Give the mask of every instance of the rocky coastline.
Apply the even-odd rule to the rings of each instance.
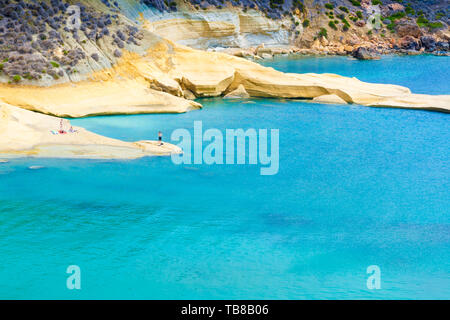
[[[416,12],[412,5],[405,6],[388,1],[382,5],[384,20],[379,28],[367,29],[371,8],[366,1],[254,1],[174,1],[169,4],[159,1],[126,1],[0,0],[0,111],[3,115],[0,128],[5,133],[15,127],[16,134],[3,134],[0,150],[14,154],[37,156],[63,155],[67,156],[127,158],[157,154],[167,155],[177,150],[161,150],[150,143],[128,143],[96,138],[87,133],[78,140],[65,138],[63,142],[49,133],[57,117],[73,118],[100,115],[153,113],[181,113],[202,108],[197,98],[208,97],[223,97],[229,99],[245,99],[253,97],[298,98],[321,103],[356,104],[365,106],[418,109],[450,113],[450,95],[435,96],[413,94],[408,88],[386,84],[373,84],[331,74],[286,74],[258,64],[255,60],[270,59],[279,55],[350,55],[358,59],[377,59],[384,54],[423,54],[448,55],[449,37],[446,12],[434,23],[429,16],[442,12],[440,7],[432,11]],[[27,124],[31,122],[53,123],[38,132]],[[36,139],[29,139],[29,132],[36,132]],[[386,28],[390,30],[390,36],[386,37]],[[95,146],[102,151],[96,155]]]

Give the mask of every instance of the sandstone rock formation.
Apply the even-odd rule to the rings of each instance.
[[[71,125],[67,120],[62,121],[65,134],[54,133],[60,130],[61,119],[25,110],[0,102],[0,154],[1,158],[30,157],[73,158],[102,159],[133,159],[146,156],[163,155],[182,152],[179,148],[166,142],[160,147],[159,142],[153,141],[126,142],[101,136],[79,127],[73,127],[73,132],[69,132]]]
[[[319,96],[313,99],[314,102],[332,104],[346,104],[346,101],[344,100],[340,97],[334,94],[330,94],[332,95],[325,95]]]
[[[359,47],[354,51],[352,55],[357,59],[360,60],[373,60],[380,59],[380,56],[363,47]]]
[[[250,96],[245,89],[245,87],[241,84],[234,90],[230,92],[224,96],[224,99],[246,99],[250,97]]]

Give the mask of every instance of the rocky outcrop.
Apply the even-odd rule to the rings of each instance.
[[[250,96],[243,85],[241,84],[234,90],[230,92],[224,96],[224,99],[245,99],[250,98]]]
[[[269,18],[262,12],[257,10],[251,9],[244,12],[240,7],[234,8],[230,6],[226,8],[217,8],[213,10],[190,10],[174,13],[155,13],[153,10],[150,14],[150,8],[142,12],[146,19],[143,25],[145,29],[158,35],[181,44],[200,49],[208,49],[214,47],[246,47],[259,44],[263,42],[270,45],[289,45],[289,33],[283,25],[285,19],[274,20]]]
[[[411,36],[415,38],[420,38],[423,34],[422,30],[421,29],[417,24],[416,22],[407,20],[403,20],[397,24],[396,27],[396,31],[398,36],[400,37]]]
[[[326,95],[335,95],[341,98],[345,103],[367,105],[381,105],[393,107],[407,107],[409,102],[413,108],[419,108],[424,101],[422,96],[411,95],[409,89],[400,86],[365,83],[356,79],[328,74],[286,74],[250,61],[223,53],[201,51],[177,45],[165,40],[160,40],[145,55],[127,54],[113,69],[107,69],[92,76],[90,81],[85,81],[75,84],[54,86],[46,88],[18,86],[0,86],[0,98],[4,101],[27,109],[60,116],[75,117],[103,114],[121,114],[168,112],[183,112],[202,107],[199,103],[149,88],[156,81],[169,83],[182,92],[191,92],[197,97],[222,96],[235,90],[246,91],[251,97],[292,98],[312,99]],[[436,104],[435,110],[450,110],[450,96],[441,96],[439,102],[430,95],[429,100]],[[420,104],[414,103],[414,97],[419,97]],[[432,109],[428,103],[423,108]]]
[[[353,57],[354,57],[359,60],[375,60],[380,59],[380,56],[366,48],[362,47],[359,47],[352,53]]]
[[[324,95],[314,98],[313,101],[318,103],[335,104],[346,104],[347,102],[340,97],[334,94],[330,94],[332,95]]]
[[[72,127],[69,121],[25,110],[0,102],[0,143],[0,157],[5,158],[30,157],[53,158],[111,159],[132,159],[157,155],[169,155],[173,153],[181,153],[181,149],[176,146],[166,143],[162,145],[156,141],[125,142],[98,135],[79,127]],[[63,133],[59,132],[62,124]]]
[[[437,44],[435,39],[431,36],[422,36],[420,39],[420,43],[421,45],[426,51],[431,52],[435,50]]]
[[[420,39],[415,38],[411,36],[407,36],[399,40],[399,45],[401,49],[410,50],[415,51],[420,49],[421,48],[421,44],[419,40]]]
[[[409,90],[398,86],[369,84],[353,79],[331,75],[305,75],[285,74],[241,58],[231,56],[224,53],[200,51],[175,43],[149,31],[155,22],[174,18],[172,6],[161,5],[161,12],[149,17],[148,3],[139,5],[134,1],[119,1],[118,6],[121,10],[106,8],[104,4],[95,6],[83,0],[85,30],[81,30],[77,36],[70,32],[60,40],[64,46],[70,44],[73,49],[64,52],[61,47],[57,47],[58,41],[42,42],[44,46],[52,47],[41,62],[36,50],[31,52],[33,60],[39,67],[60,54],[59,63],[53,60],[51,72],[57,74],[75,59],[78,72],[49,81],[42,79],[0,85],[0,99],[10,104],[42,113],[64,117],[77,117],[112,114],[159,113],[179,113],[201,108],[200,104],[191,100],[197,97],[212,97],[223,96],[236,90],[254,97],[272,97],[312,99],[325,96],[335,95],[347,103],[369,105],[382,103],[395,107],[397,103],[404,108],[409,103],[416,107],[412,98],[400,100],[396,97],[410,95]],[[272,22],[266,17],[261,18],[262,8],[249,8],[245,13],[241,7],[223,9],[223,17],[239,17],[239,32],[234,31],[232,39],[238,37],[240,32],[252,33],[252,23],[265,32],[270,28],[284,31],[286,26],[273,25],[283,23],[288,14],[283,14]],[[377,58],[371,48],[359,45],[359,38],[354,34],[341,41],[328,39],[326,29],[321,35],[312,37],[314,52],[345,54],[353,51],[357,58]],[[255,59],[302,50],[288,47],[281,49],[260,45],[254,49],[241,52],[243,57],[248,53]],[[30,51],[26,48],[21,50],[20,59],[7,60],[1,67],[9,72],[29,59]],[[217,21],[206,17],[218,17],[216,9],[210,10],[208,5],[199,25],[208,25],[210,30]],[[411,36],[406,36],[402,48],[408,51],[412,47],[431,44],[425,37],[422,42]],[[298,29],[303,27],[299,19],[305,17],[304,12],[297,7],[292,22]],[[48,16],[60,19],[68,14],[66,5]],[[40,3],[22,10],[28,12],[43,12],[45,6]],[[196,8],[187,7],[182,10],[177,9],[177,14],[185,18],[189,12],[199,12]],[[53,22],[49,18],[37,25],[46,27]],[[132,18],[141,21],[141,28],[132,23]],[[448,99],[443,97],[440,107],[448,104]],[[95,41],[89,37],[95,29]],[[438,41],[435,47],[446,47]],[[30,41],[25,38],[21,40],[23,45]],[[187,28],[186,32],[190,32],[196,28]],[[317,22],[323,23],[319,14]],[[9,16],[1,20],[11,21]],[[107,24],[108,32],[102,32]],[[43,36],[50,36],[50,31]],[[363,35],[368,42],[368,35]],[[372,44],[378,45],[374,39]]]
[[[48,87],[33,87],[0,85],[0,99],[7,103],[26,109],[60,117],[82,117],[100,115],[123,114],[168,113],[181,113],[201,108],[201,105],[193,101],[177,97],[167,93],[150,89],[148,84],[144,79],[114,79],[103,81],[84,81],[74,85],[70,84]]]

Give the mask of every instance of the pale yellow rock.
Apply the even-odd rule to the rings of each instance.
[[[410,109],[416,109],[433,111],[437,111],[446,113],[450,113],[450,95],[440,95],[432,96],[434,95],[416,94],[410,94],[401,96],[387,97],[376,102],[367,104],[367,105],[375,107],[388,107]]]
[[[224,96],[224,99],[246,99],[250,97],[250,96],[245,89],[243,85],[239,85],[238,88],[233,91],[229,93]]]
[[[86,81],[74,84],[65,84],[49,87],[39,87],[17,86],[0,85],[0,99],[9,104],[27,109],[61,117],[81,117],[98,115],[119,114],[169,113],[181,113],[201,108],[201,104],[174,96],[170,94],[150,89],[149,84],[142,79],[129,80],[123,79],[122,80]]]
[[[330,94],[332,95],[324,95],[317,97],[316,97],[312,100],[315,102],[321,103],[340,104],[347,104],[347,102],[340,97],[334,94]]]
[[[158,91],[162,91],[170,94],[175,96],[182,97],[183,95],[183,91],[181,87],[178,82],[172,79],[166,78],[160,78],[156,79],[149,79],[150,84],[150,88],[151,88]]]
[[[176,146],[166,143],[160,146],[159,142],[153,141],[125,142],[95,134],[79,127],[73,127],[75,132],[69,132],[71,123],[67,120],[63,120],[63,129],[68,133],[64,134],[53,134],[52,131],[59,132],[61,119],[25,110],[0,102],[0,157],[5,158],[28,157],[101,159],[133,159],[146,156],[161,155],[169,155],[175,153],[182,153],[181,149]]]
[[[272,54],[267,53],[263,53],[259,56],[261,56],[261,58],[266,59],[271,59],[273,58]]]
[[[167,112],[178,113],[200,108],[201,104],[163,92],[150,89],[151,85],[159,84],[167,89],[171,88],[179,95],[185,96],[183,90],[189,90],[197,97],[211,97],[220,96],[233,91],[242,85],[246,92],[252,97],[295,98],[313,99],[325,95],[334,95],[346,102],[368,106],[382,106],[432,110],[450,112],[450,95],[437,96],[412,94],[408,88],[395,85],[366,83],[357,79],[330,74],[299,74],[283,73],[245,59],[218,52],[206,52],[175,44],[167,40],[155,40],[144,55],[127,53],[113,68],[103,70],[92,75],[91,80],[48,87],[33,87],[0,85],[0,99],[10,104],[24,108],[58,116],[79,117],[90,115],[110,114],[158,113]]]
[[[234,24],[224,21],[211,21],[203,20],[181,19],[165,19],[156,21],[150,22],[145,26],[148,30],[168,39],[175,41],[190,39],[195,39],[208,37],[209,38],[220,38],[234,35],[236,32],[236,27]]]
[[[190,90],[186,89],[184,90],[183,91],[183,95],[185,99],[191,100],[195,100],[196,98],[196,97]]]
[[[238,8],[229,5],[226,9],[202,10],[194,12],[190,11],[178,11],[175,15],[167,14],[156,14],[149,18],[149,20],[141,19],[142,24],[145,29],[151,32],[169,40],[198,48],[207,49],[211,41],[216,44],[222,47],[228,47],[240,44],[240,39],[247,38],[242,43],[247,43],[249,38],[255,45],[259,36],[262,36],[269,41],[268,34],[279,34],[283,27],[284,21],[278,21],[268,18],[261,12],[257,10],[249,10],[245,12]],[[282,39],[287,42],[287,35]],[[272,40],[275,44],[279,39]]]

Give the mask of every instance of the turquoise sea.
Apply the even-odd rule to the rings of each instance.
[[[194,121],[201,120],[204,128],[233,129],[280,129],[280,151],[279,174],[272,176],[260,176],[258,165],[174,165],[170,158],[154,157],[130,161],[45,160],[23,159],[0,165],[0,298],[39,299],[381,299],[450,299],[450,115],[421,111],[313,104],[298,100],[253,99],[247,102],[204,99],[204,110],[178,115],[149,115],[100,117],[72,120],[72,123],[101,134],[129,141],[155,138],[159,129],[167,140],[177,127],[192,130]],[[366,81],[391,83],[408,86],[416,93],[450,94],[450,59],[445,57],[415,56],[411,57],[386,57],[380,61],[357,61],[342,57],[291,59],[281,58],[266,64],[283,71],[296,72],[328,72],[357,77]],[[81,290],[68,290],[66,286],[68,265],[78,265],[81,269]],[[366,268],[375,264],[381,269],[381,290],[368,290]],[[32,171],[29,166],[43,166]]]

